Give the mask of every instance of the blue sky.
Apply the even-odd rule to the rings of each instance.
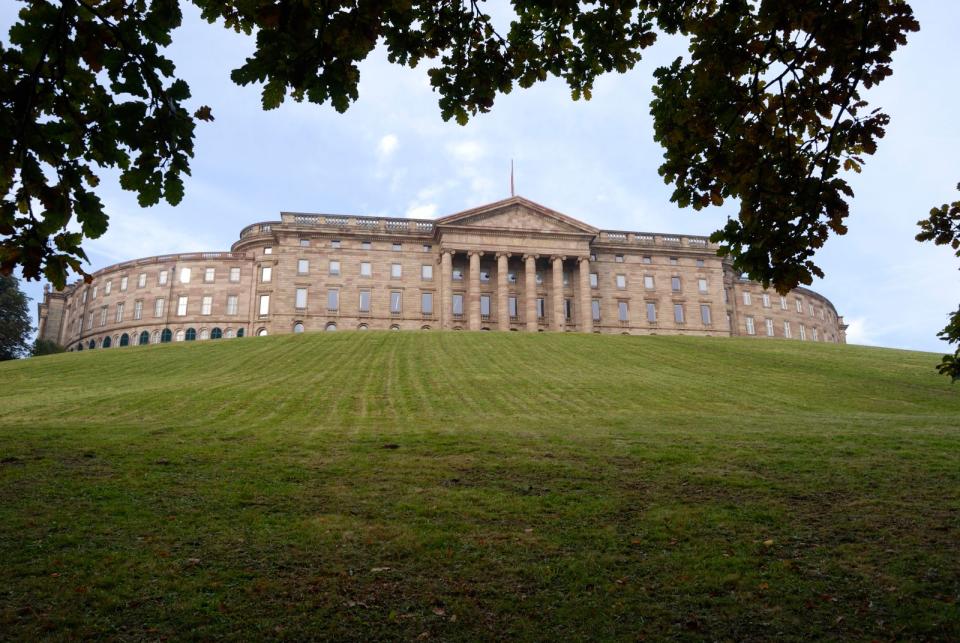
[[[262,112],[258,87],[236,87],[228,75],[252,49],[254,39],[201,22],[193,5],[186,5],[184,23],[169,54],[193,91],[192,105],[211,105],[216,122],[198,125],[196,153],[183,202],[175,208],[162,204],[145,210],[105,172],[100,191],[112,220],[107,234],[87,244],[91,271],[119,261],[158,254],[229,248],[245,224],[278,218],[280,210],[433,218],[509,196],[509,160],[516,161],[516,193],[602,228],[706,234],[721,226],[729,209],[681,210],[669,202],[670,190],[656,173],[663,152],[654,141],[649,106],[653,69],[685,52],[682,39],[662,40],[632,72],[600,78],[590,101],[573,102],[564,83],[555,80],[499,98],[491,113],[474,118],[465,128],[442,120],[423,65],[413,70],[388,64],[382,51],[375,52],[361,67],[360,99],[343,115],[328,107],[287,102],[277,110]],[[816,258],[827,276],[812,286],[831,299],[850,325],[849,342],[937,351],[947,349],[935,336],[960,300],[960,272],[951,251],[914,241],[916,222],[934,206],[960,197],[954,188],[960,179],[960,121],[955,117],[960,89],[956,27],[960,22],[960,3],[938,0],[911,1],[922,28],[894,58],[894,76],[867,95],[893,119],[876,155],[868,159],[862,174],[849,177],[855,191],[847,236],[832,238]],[[20,2],[0,7],[0,26],[5,35]],[[25,283],[34,315],[41,284]]]

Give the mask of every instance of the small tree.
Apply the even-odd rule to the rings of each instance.
[[[6,276],[0,275],[0,361],[19,358],[29,351],[29,336],[33,330],[28,310],[28,303],[29,299],[20,289],[18,279],[12,276]]]
[[[944,204],[937,208],[931,209],[929,217],[918,223],[922,230],[916,237],[918,241],[932,241],[937,245],[946,245],[956,251],[956,256],[960,259],[960,201],[956,201],[951,204]],[[958,344],[957,348],[953,354],[945,354],[938,368],[940,373],[950,376],[954,382],[960,380],[960,308],[951,314],[947,325],[937,336],[951,344]],[[960,191],[960,183],[956,187]]]
[[[37,356],[61,353],[65,352],[66,348],[52,340],[37,338],[34,342],[31,352],[31,356]]]

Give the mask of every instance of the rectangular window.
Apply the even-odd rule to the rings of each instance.
[[[402,278],[402,264],[398,263],[393,263],[391,266],[391,278]]]
[[[774,336],[774,323],[772,319],[765,319],[766,330],[766,334],[771,337]]]
[[[371,297],[371,292],[368,290],[361,290],[359,294],[359,311],[362,313],[370,313]]]
[[[671,287],[673,292],[681,292],[681,281],[679,276],[672,276],[671,279]]]
[[[157,298],[155,301],[154,317],[158,318],[164,316],[165,298]]]
[[[508,297],[508,313],[510,317],[514,319],[518,317],[518,302],[516,297]]]
[[[544,298],[537,298],[537,319],[545,319],[545,303]]]
[[[106,325],[107,319],[107,306],[102,306],[101,309],[100,321],[99,325],[102,326]]]
[[[816,328],[812,328],[812,337],[813,341],[819,341],[818,334],[818,329]]]
[[[755,335],[755,330],[754,321],[753,317],[748,316],[745,319],[746,331],[748,335]]]
[[[227,315],[234,315],[238,314],[238,295],[227,295]]]
[[[134,320],[140,320],[142,317],[143,300],[136,300],[134,306],[134,317],[133,315]]]
[[[215,281],[215,268],[209,267],[205,268],[204,277],[204,283],[211,283]]]
[[[536,285],[542,285],[543,283],[543,276],[542,272],[536,272],[535,275],[535,281]]]
[[[177,316],[184,316],[187,314],[188,296],[179,296],[178,299],[177,312]]]
[[[593,299],[591,303],[592,317],[592,321],[600,321],[601,307],[599,299]]]
[[[697,259],[696,262],[696,267],[701,268],[703,268],[705,264],[704,260],[702,259]]]
[[[116,313],[115,322],[122,322],[124,313],[124,302],[120,302],[116,304]]]
[[[261,283],[270,283],[272,280],[272,267],[266,266],[261,267]]]
[[[328,298],[327,307],[328,311],[338,311],[339,307],[339,289],[328,289]]]
[[[463,315],[464,308],[463,307],[463,294],[453,294],[452,299],[452,314],[457,315]]]
[[[644,275],[644,287],[647,289],[655,289],[655,281],[654,276],[650,275]]]
[[[463,271],[460,269],[456,269],[456,268],[452,270],[452,280],[455,281],[462,281],[463,279]]]
[[[616,254],[615,257],[615,262],[618,263],[623,263],[624,261],[624,255],[622,254]]]
[[[422,247],[422,251],[425,252],[430,252],[432,248],[433,247],[429,244],[423,244]]]
[[[507,279],[508,283],[514,284],[517,283],[517,273],[513,271],[508,271],[507,275]]]
[[[299,275],[304,275],[309,273],[309,259],[299,259],[297,266],[297,271]]]
[[[236,283],[240,281],[240,267],[231,267],[229,274],[229,281]]]
[[[120,285],[120,289],[122,292],[127,290],[128,284],[128,277],[126,276],[122,276],[124,277],[121,277]]]
[[[88,330],[92,329],[93,328],[94,318],[94,314],[92,311],[89,318],[88,317],[88,322],[87,326]]]
[[[299,239],[299,246],[302,247],[309,247],[310,243],[309,239],[305,239],[301,238],[303,239]]]
[[[341,272],[340,267],[340,261],[336,260],[329,260],[329,275],[334,276],[339,276]]]
[[[98,286],[94,285],[92,291],[91,299],[96,299],[98,290]]]
[[[684,306],[681,304],[674,304],[674,315],[676,323],[685,323]]]
[[[191,268],[181,268],[180,275],[180,283],[185,284],[189,283],[191,278]]]
[[[569,321],[572,319],[572,299],[564,299],[564,315],[566,320]]]
[[[481,270],[479,274],[480,281],[483,282],[489,282],[490,280],[490,272],[486,270]]]
[[[213,297],[209,295],[202,296],[201,315],[211,315],[212,311],[212,305]]]
[[[629,314],[628,303],[622,301],[618,303],[618,318],[620,322],[629,322]]]
[[[705,304],[701,304],[700,307],[701,316],[701,320],[703,325],[712,325],[712,320],[710,306]]]
[[[616,274],[616,287],[619,289],[626,289],[626,275],[622,274]]]
[[[167,284],[168,278],[168,270],[161,270],[158,274],[158,284],[163,285]]]
[[[769,294],[763,292],[762,297],[762,304],[764,308],[770,308],[771,304]]]
[[[650,256],[643,256],[642,259],[642,263],[645,264],[652,264],[652,257]]]
[[[707,279],[701,278],[698,281],[698,291],[703,294],[708,293],[708,284]]]
[[[360,276],[365,277],[372,277],[372,266],[370,262],[361,262],[360,267]]]
[[[144,273],[140,273],[138,276],[137,288],[141,288],[145,287],[147,275]]]
[[[272,247],[265,247],[263,250],[263,254],[266,255],[272,255]]]
[[[752,302],[751,293],[747,291],[743,291],[743,301],[744,305],[751,305]]]
[[[104,290],[104,294],[108,296],[111,292],[112,286],[112,280],[108,280],[105,285]]]
[[[269,314],[270,308],[270,295],[260,295],[259,300],[259,305],[258,312],[260,316],[265,316]]]
[[[788,303],[786,297],[782,296],[780,296],[780,305],[782,310],[787,310],[788,308]]]
[[[598,288],[598,273],[590,273],[589,279],[590,287],[593,288]]]
[[[814,316],[815,315],[814,311],[814,307],[812,303],[808,303],[808,309],[810,316]]]
[[[490,316],[490,305],[491,301],[490,296],[486,295],[481,295],[480,300],[480,308],[481,316]]]
[[[392,246],[392,250],[395,251],[401,251],[402,249],[402,244],[400,243],[393,243]]]
[[[650,323],[656,323],[657,319],[656,310],[656,304],[651,302],[646,303],[647,321]]]
[[[670,257],[669,260],[670,265],[678,265],[678,258],[676,257]]]
[[[783,327],[783,333],[785,338],[792,338],[791,326],[789,321],[785,321]]]
[[[421,293],[421,310],[422,314],[427,315],[431,315],[433,312],[433,293],[427,292]]]
[[[371,250],[372,248],[372,243],[369,241],[362,241],[361,244],[361,249],[366,250]]]
[[[331,248],[334,249],[340,249],[341,247],[341,241],[339,240],[331,240]]]
[[[799,328],[799,339],[805,341],[806,339],[806,330],[804,325],[800,323]]]
[[[398,291],[391,291],[390,308],[390,312],[393,314],[400,314],[402,305],[402,292]]]
[[[797,298],[795,304],[796,302],[796,310],[799,314],[803,312],[803,304],[802,299]]]
[[[423,264],[421,268],[421,280],[432,280],[433,276],[433,268],[432,264]]]

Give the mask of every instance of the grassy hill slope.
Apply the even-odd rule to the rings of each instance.
[[[65,354],[0,365],[0,637],[213,638],[637,639],[960,638],[960,389],[934,373],[935,355],[808,343],[741,339],[465,333],[380,333],[368,332],[255,338]]]

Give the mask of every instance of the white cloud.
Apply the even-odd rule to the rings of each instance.
[[[391,133],[383,136],[379,141],[377,145],[376,153],[379,161],[384,162],[388,160],[395,152],[399,145],[399,140],[397,136]]]
[[[847,342],[851,344],[872,345],[876,344],[873,334],[868,327],[866,318],[860,317],[845,320],[848,325],[846,333]]]
[[[428,219],[436,217],[438,207],[436,203],[428,203],[426,204],[412,204],[407,210],[405,216],[409,218]]]
[[[454,160],[465,163],[475,163],[485,156],[485,147],[481,142],[474,140],[466,140],[455,143],[452,143],[447,146],[447,152]]]

